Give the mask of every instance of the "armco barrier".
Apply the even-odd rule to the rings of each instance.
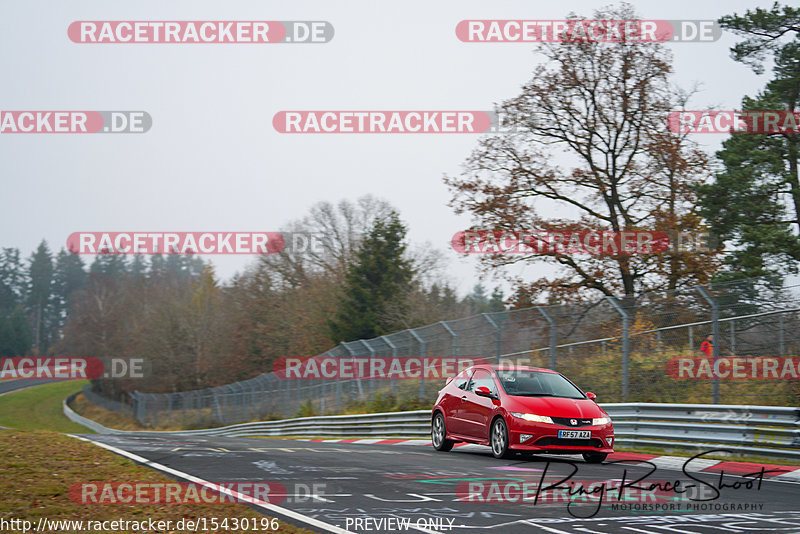
[[[800,459],[800,408],[732,405],[622,403],[599,405],[608,412],[614,423],[616,444],[630,448],[653,447],[665,449],[681,449],[699,452],[708,449],[723,448],[744,454],[779,458]],[[332,416],[319,416],[238,424],[224,427],[176,432],[181,434],[235,437],[258,436],[423,438],[429,437],[431,412],[427,410]],[[99,433],[116,434],[130,432],[107,428],[77,414],[68,405],[75,395],[64,401],[63,410],[68,418]]]
[[[81,393],[74,393],[62,402],[62,407],[64,415],[72,421],[88,428],[94,432],[101,434],[115,434],[124,433],[124,431],[108,428],[90,419],[83,417],[72,410],[68,405]]]

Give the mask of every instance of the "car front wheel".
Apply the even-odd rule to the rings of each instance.
[[[509,443],[507,427],[503,419],[499,418],[494,421],[491,430],[491,439],[490,439],[492,451],[495,458],[507,458],[511,454],[508,448]]]
[[[454,443],[452,440],[446,439],[446,430],[444,418],[441,413],[437,413],[432,420],[431,435],[433,447],[438,451],[446,452],[452,450]]]

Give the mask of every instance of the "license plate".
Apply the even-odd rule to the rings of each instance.
[[[558,430],[558,438],[573,439],[589,439],[591,436],[591,431],[564,430]]]

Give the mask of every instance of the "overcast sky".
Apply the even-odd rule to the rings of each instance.
[[[305,109],[446,110],[490,110],[494,103],[516,96],[539,60],[530,43],[478,44],[458,41],[455,26],[463,19],[563,19],[571,11],[587,16],[609,2],[475,1],[468,0],[383,2],[348,0],[289,1],[49,2],[29,1],[0,3],[0,110],[146,110],[154,119],[151,131],[138,135],[0,135],[2,202],[0,210],[0,246],[20,248],[27,257],[43,237],[56,252],[73,231],[273,231],[305,214],[314,203],[371,194],[393,203],[409,226],[410,242],[429,242],[449,258],[449,272],[463,295],[477,282],[476,258],[461,259],[449,247],[450,236],[469,225],[469,217],[453,215],[442,175],[456,174],[479,138],[474,135],[287,135],[274,132],[271,119],[277,111]],[[328,44],[138,44],[92,45],[72,43],[66,29],[75,20],[235,20],[328,20],[335,28],[335,38]],[[729,49],[736,40],[727,32],[715,43],[677,43],[668,45],[674,53],[675,82],[685,87],[702,84],[693,106],[739,109],[742,96],[758,92],[769,79],[730,59]],[[711,19],[760,6],[771,7],[772,1],[634,1],[641,17],[649,19]],[[213,257],[219,275],[226,279],[253,259],[248,256]],[[716,150],[724,135],[695,136],[711,151]],[[542,273],[530,270],[530,279]]]

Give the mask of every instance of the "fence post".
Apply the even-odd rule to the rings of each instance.
[[[497,363],[500,364],[501,348],[501,334],[499,325],[486,313],[480,314],[494,327],[496,334],[496,355]]]
[[[320,400],[321,398],[320,407],[320,414],[325,416],[326,412],[326,381],[323,379],[321,383],[321,391]]]
[[[177,420],[178,418],[180,426],[185,426],[186,412],[186,406],[191,396],[191,391],[187,392],[181,392],[180,397],[180,407],[179,405],[180,413],[175,415]]]
[[[395,362],[398,355],[398,350],[396,345],[386,336],[381,336],[381,338],[392,350],[392,356]],[[392,394],[395,399],[397,399],[397,381],[395,378],[391,378],[392,388]]]
[[[731,351],[732,355],[735,355],[736,349],[736,341],[735,337],[736,333],[735,325],[735,321],[733,318],[730,322],[730,337]]]
[[[281,404],[281,401],[279,397],[280,389],[278,385],[282,380],[278,378],[272,373],[264,376],[267,383],[263,391],[262,392],[262,410],[265,414],[274,415],[278,415],[277,406]],[[267,401],[269,401],[269,409],[263,407],[267,405]],[[273,381],[277,381],[274,386]]]
[[[697,286],[698,291],[709,304],[712,309],[712,333],[713,337],[712,352],[712,358],[715,365],[719,355],[719,346],[721,342],[720,336],[719,313],[719,305],[703,286]],[[715,372],[717,368],[714,364],[714,376],[712,390],[713,404],[719,404],[719,379]]]
[[[364,396],[360,376],[361,375],[357,373],[356,377],[356,381],[358,394],[360,400],[364,400]],[[340,344],[347,350],[347,351],[351,356],[353,360],[355,370],[359,367],[355,365],[355,356],[356,358],[355,352],[344,342]]]
[[[783,357],[785,353],[784,326],[783,312],[779,312],[778,317],[779,315],[779,352],[780,352],[779,356]]]
[[[422,365],[420,383],[419,398],[420,402],[424,400],[425,393],[424,364],[425,359],[427,355],[426,346],[427,344],[425,340],[421,337],[413,330],[409,329],[409,333],[419,342],[420,346],[420,357]]]
[[[622,376],[622,401],[627,402],[629,387],[629,322],[630,316],[626,311],[613,296],[606,296],[606,298],[622,317]]]
[[[290,410],[291,394],[291,387],[292,385],[289,380],[288,376],[283,379],[283,401],[280,405],[283,407],[282,414],[283,416],[287,416]]]
[[[369,378],[369,386],[370,396],[374,395],[375,386],[375,382],[376,378],[372,376],[372,361],[375,357],[375,351],[365,340],[361,339],[360,341],[368,350],[370,354],[370,358],[369,367],[370,371]]]
[[[248,406],[252,404],[252,400],[250,397],[250,385],[248,381],[243,381],[238,383],[241,390],[240,394],[238,395],[239,401],[239,421],[248,421]]]
[[[444,321],[440,321],[440,323],[447,331],[452,337],[451,349],[453,357],[458,357],[458,337],[454,330]]]
[[[140,415],[140,409],[139,394],[138,390],[134,390],[130,395],[132,399],[132,403],[134,418],[142,424],[142,419]]]
[[[453,357],[457,358],[458,351],[458,347],[457,343],[458,339],[457,335],[453,329],[444,321],[440,321],[440,323],[447,331],[452,337],[451,350]],[[458,365],[456,365],[456,369],[458,369]],[[442,371],[445,370],[443,366]],[[456,370],[456,374],[459,372]]]
[[[546,312],[544,307],[540,306],[537,308],[549,324],[549,347],[550,365],[550,369],[556,370],[556,355],[557,337],[556,324],[553,318]]]

